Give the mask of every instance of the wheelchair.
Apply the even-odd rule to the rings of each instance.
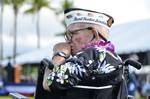
[[[117,73],[118,76],[119,74],[118,79],[120,79],[120,83],[119,87],[120,85],[119,93],[116,95],[118,95],[117,99],[135,99],[135,97],[131,95],[128,95],[128,91],[127,86],[129,74],[129,66],[132,66],[136,68],[136,69],[140,69],[141,67],[141,63],[140,63],[136,61],[127,59],[128,60],[126,60],[123,62],[122,63],[118,68],[119,68],[119,71]],[[110,84],[109,86],[108,84],[104,86],[98,87],[83,86],[77,85],[73,87],[77,88],[81,88],[85,89],[83,88],[88,89],[104,89],[111,88],[115,86],[115,83],[112,83],[112,85]],[[110,74],[108,75],[112,75],[114,74]],[[112,79],[114,79],[113,77]]]
[[[119,89],[117,95],[117,99],[135,99],[135,97],[130,95],[128,95],[127,85],[129,73],[129,65],[135,67],[136,69],[140,69],[141,67],[141,63],[138,62],[133,60],[128,59],[124,61],[123,61],[121,65],[117,67],[119,68],[117,74],[118,76],[119,74],[118,78],[120,82],[119,85]],[[46,93],[48,97],[49,92],[45,91],[42,86],[43,76],[41,75],[44,75],[45,67],[49,67],[47,68],[52,69],[53,67],[52,63],[49,61],[46,60],[48,59],[43,59],[41,62],[41,66],[39,68],[38,81],[41,81],[37,83],[37,88],[36,92],[37,96],[35,97],[40,97],[37,95],[40,94],[44,94]],[[90,89],[105,89],[114,87],[115,85],[115,81],[113,81],[114,83],[110,84],[112,83],[107,84],[103,86],[98,87],[86,86],[78,85],[74,86],[75,88]],[[112,73],[111,75],[113,75]],[[102,78],[104,78],[103,76]],[[109,78],[111,78],[110,76]],[[37,98],[39,99],[41,98]]]

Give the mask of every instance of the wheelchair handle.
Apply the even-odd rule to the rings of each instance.
[[[48,67],[51,71],[54,67],[54,66],[52,62],[45,58],[41,61],[41,65],[42,64],[46,67]]]
[[[139,70],[140,68],[141,70],[142,64],[139,62],[134,60],[128,59],[126,59],[123,63],[124,66],[129,66],[130,65],[134,67]]]

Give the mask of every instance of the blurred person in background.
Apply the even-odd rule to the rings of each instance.
[[[115,49],[113,44],[108,40],[109,36],[109,30],[114,21],[112,17],[104,13],[83,9],[75,8],[65,9],[65,20],[67,29],[67,33],[65,34],[66,42],[62,42],[55,45],[53,50],[54,54],[52,58],[52,63],[45,59],[42,61],[47,63],[47,67],[41,66],[39,69],[37,86],[35,95],[35,99],[127,99],[122,97],[127,95],[122,89],[120,92],[122,93],[118,96],[119,92],[121,79],[120,70],[117,66],[122,63],[122,62],[119,56],[115,53]],[[102,86],[107,86],[107,88],[103,89],[99,88]],[[115,87],[108,86],[110,85],[114,85]]]
[[[146,77],[146,81],[142,89],[142,95],[144,96],[148,96],[149,98],[147,99],[150,99],[150,73],[148,73]]]
[[[139,82],[136,76],[135,71],[137,69],[133,68],[135,67],[129,66],[129,75],[128,88],[128,94],[134,96],[135,96],[135,94],[139,86]],[[133,60],[138,61],[139,59],[138,55],[136,54],[131,54],[129,57],[130,60]]]
[[[6,81],[9,82],[13,82],[14,80],[14,68],[11,62],[10,63],[10,58],[9,60],[5,68],[5,69],[7,73]]]

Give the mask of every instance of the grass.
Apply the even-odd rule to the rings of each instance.
[[[11,97],[7,96],[0,96],[0,99],[13,99]]]
[[[0,99],[12,99],[12,97],[10,96],[0,96]],[[34,97],[30,97],[29,99],[34,99]]]

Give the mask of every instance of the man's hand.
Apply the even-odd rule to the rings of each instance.
[[[71,53],[71,47],[69,43],[65,42],[59,42],[61,43],[57,43],[54,47],[53,50],[54,54],[58,52],[64,52],[66,55],[66,57],[69,57]]]
[[[54,65],[59,65],[63,63],[64,63],[65,59],[66,58],[70,56],[71,52],[71,48],[69,44],[70,43],[65,42],[61,42],[57,44],[56,44],[53,49],[54,57],[53,55],[53,60],[52,61]]]

